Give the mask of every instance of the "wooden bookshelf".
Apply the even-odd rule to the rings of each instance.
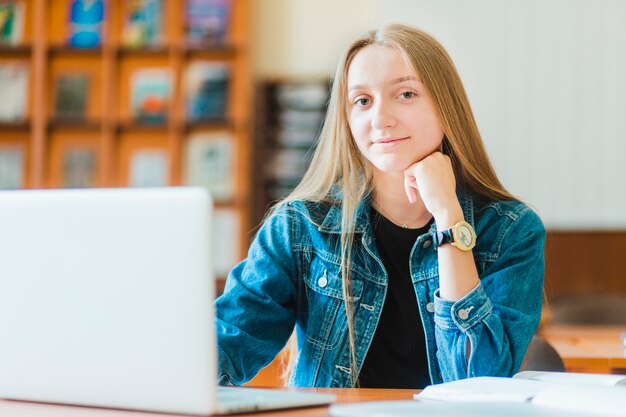
[[[65,150],[73,147],[93,149],[96,170],[93,187],[129,187],[130,162],[136,152],[143,150],[162,150],[167,160],[167,185],[185,185],[185,151],[190,134],[221,132],[235,142],[233,158],[235,185],[233,199],[218,202],[216,209],[234,212],[238,220],[237,235],[237,260],[242,258],[249,243],[251,192],[250,180],[251,130],[250,124],[252,97],[249,49],[249,0],[233,0],[225,44],[210,46],[188,46],[186,38],[186,1],[162,0],[162,40],[156,45],[138,48],[126,46],[123,41],[126,0],[106,0],[101,44],[89,50],[69,46],[68,39],[70,0],[23,0],[23,33],[21,42],[16,45],[0,45],[0,64],[8,62],[25,62],[28,66],[28,89],[27,108],[23,120],[0,122],[0,146],[18,147],[24,154],[22,188],[57,188],[63,186],[63,157]],[[186,120],[184,78],[187,67],[196,60],[225,64],[229,71],[226,117],[222,120],[193,122]],[[135,71],[147,68],[166,68],[171,74],[171,95],[166,119],[160,124],[141,123],[133,118],[131,106],[131,80]],[[59,75],[73,72],[86,74],[89,80],[84,118],[78,120],[55,117],[56,86]]]

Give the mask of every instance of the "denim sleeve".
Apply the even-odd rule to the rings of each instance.
[[[256,375],[258,371],[270,363],[286,343],[292,332],[295,322],[295,303],[297,262],[291,249],[293,222],[288,207],[284,206],[265,221],[252,242],[246,259],[237,265],[228,275],[224,292],[216,301],[216,324],[218,348],[219,385],[240,385],[246,383]]]
[[[527,207],[517,219],[511,222],[500,241],[497,259],[485,267],[479,284],[463,298],[453,302],[439,298],[439,289],[435,293],[435,336],[437,347],[437,357],[444,382],[470,377],[483,376],[511,376],[518,370],[530,341],[539,323],[541,311],[543,290],[545,229],[539,217]]]

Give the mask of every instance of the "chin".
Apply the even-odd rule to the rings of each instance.
[[[389,154],[377,155],[369,160],[377,170],[387,173],[402,173],[412,165],[430,155],[430,152],[422,155],[422,153],[409,155],[407,154],[397,154],[399,153]]]
[[[408,167],[412,165],[410,161],[403,160],[393,159],[395,160],[374,161],[373,164],[376,169],[382,172],[389,173],[403,173]]]

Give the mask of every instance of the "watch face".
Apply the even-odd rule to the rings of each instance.
[[[463,224],[458,226],[456,231],[459,243],[466,247],[470,247],[472,244],[473,239],[473,235],[471,229],[465,225],[464,226]]]

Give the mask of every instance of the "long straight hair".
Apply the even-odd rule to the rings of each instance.
[[[360,152],[351,133],[348,120],[347,73],[353,58],[364,48],[370,45],[390,46],[400,52],[408,64],[413,68],[432,101],[434,110],[443,129],[443,151],[451,158],[454,174],[459,185],[492,200],[516,200],[504,188],[498,179],[487,155],[461,80],[451,59],[441,44],[428,34],[412,27],[399,24],[391,24],[377,31],[372,31],[351,44],[342,56],[333,79],[331,95],[323,127],[310,165],[303,178],[298,185],[276,208],[288,202],[298,200],[322,202],[341,206],[341,273],[345,310],[347,318],[351,362],[350,375],[352,387],[357,385],[358,372],[355,350],[354,307],[351,297],[351,249],[354,238],[357,209],[359,203],[372,189],[373,168]],[[331,191],[336,187],[342,190],[341,201],[332,200]]]

